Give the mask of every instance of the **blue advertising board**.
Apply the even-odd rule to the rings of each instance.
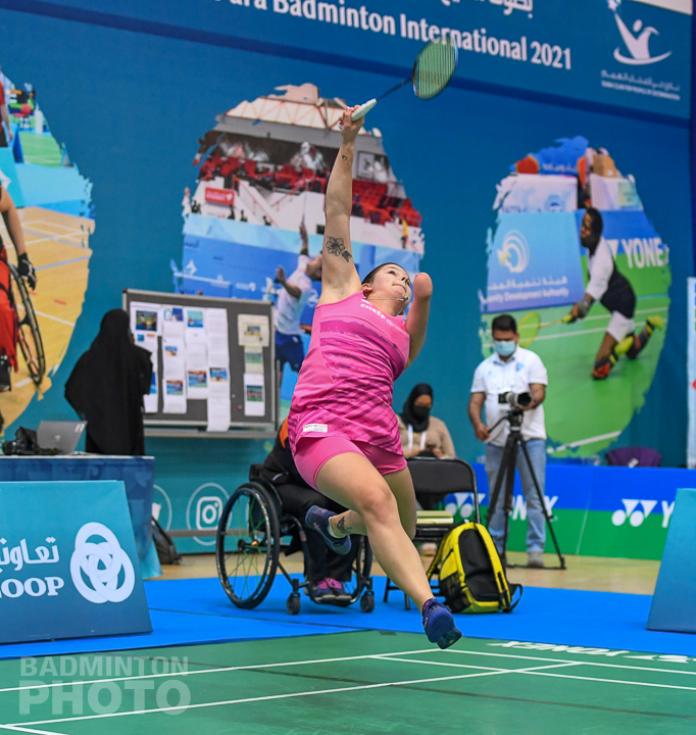
[[[90,482],[0,482],[0,609],[3,621],[0,636],[1,643],[76,637],[148,632],[152,629],[141,579],[133,532],[123,483],[118,481],[94,481]]]
[[[691,9],[689,0],[673,0],[670,5],[634,0],[369,0],[203,0],[193,3],[166,3],[166,15],[160,3],[137,0],[101,0],[98,12],[88,0],[1,0],[0,6],[112,27],[255,51],[272,47],[277,54],[368,71],[394,73],[397,68],[409,69],[420,46],[430,41],[444,40],[457,46],[462,58],[453,84],[465,87],[481,83],[585,101],[688,119],[690,100]]]
[[[575,217],[572,212],[542,213],[526,213],[501,213],[492,246],[489,253],[487,294],[485,305],[487,312],[497,312],[528,308],[536,308],[573,303],[583,296],[583,282],[581,262],[578,252],[578,238]]]

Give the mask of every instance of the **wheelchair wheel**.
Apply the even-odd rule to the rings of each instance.
[[[375,604],[375,597],[373,591],[369,590],[362,595],[360,599],[360,608],[362,612],[370,613],[374,610]]]
[[[274,580],[278,564],[280,542],[279,525],[276,510],[265,489],[257,483],[249,482],[239,487],[228,500],[222,513],[218,527],[216,541],[216,556],[218,575],[225,592],[236,607],[247,609],[254,608],[265,599]]]
[[[36,386],[40,385],[44,377],[46,369],[45,356],[39,325],[29,292],[24,281],[19,275],[15,267],[9,263],[9,269],[11,278],[12,300],[17,317],[18,335],[18,343],[30,377]]]

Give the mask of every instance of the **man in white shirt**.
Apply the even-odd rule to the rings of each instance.
[[[655,329],[664,327],[664,319],[659,316],[648,317],[641,332],[636,334],[634,320],[636,295],[628,279],[617,270],[611,248],[602,237],[603,225],[601,214],[597,209],[588,208],[583,216],[580,231],[580,239],[582,246],[588,249],[589,280],[583,298],[571,308],[568,321],[574,321],[586,317],[594,301],[599,301],[612,315],[596,356],[591,376],[597,380],[606,379],[621,355],[625,354],[630,359],[635,359],[645,347]]]
[[[502,314],[495,317],[491,325],[494,353],[478,365],[474,374],[468,411],[477,438],[486,442],[485,468],[488,478],[489,500],[499,473],[505,444],[509,433],[508,420],[502,420],[495,428],[491,428],[510,411],[509,403],[499,403],[500,395],[509,392],[530,394],[531,402],[525,407],[521,430],[540,491],[544,495],[546,460],[546,435],[543,403],[548,382],[547,370],[538,355],[531,351],[520,347],[516,321],[511,315]],[[520,477],[527,506],[527,537],[528,567],[543,567],[543,552],[545,540],[545,516],[528,466],[520,447],[516,459],[516,467]],[[505,553],[505,520],[503,511],[505,490],[503,485],[499,494],[495,509],[490,510],[489,531],[501,555]],[[481,411],[485,406],[486,424],[481,420]]]
[[[293,371],[299,372],[304,356],[300,318],[312,288],[312,281],[321,281],[321,256],[311,259],[308,253],[308,235],[303,222],[300,226],[301,247],[296,270],[287,278],[283,267],[276,268],[275,280],[282,286],[274,311],[275,339],[277,373],[279,387],[281,383],[284,366],[287,362]]]

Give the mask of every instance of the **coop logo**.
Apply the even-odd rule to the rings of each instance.
[[[526,239],[523,234],[514,230],[510,230],[506,235],[503,243],[497,254],[500,265],[506,268],[512,273],[521,273],[525,271],[529,264],[529,247]]]
[[[611,515],[612,524],[618,527],[623,526],[627,523],[632,527],[636,528],[642,526],[645,521],[659,505],[663,515],[662,528],[667,528],[669,524],[674,508],[674,502],[662,501],[650,499],[621,499],[623,508],[617,510]]]
[[[637,19],[629,29],[619,13],[619,8],[622,0],[608,0],[608,6],[614,17],[619,32],[623,41],[625,49],[615,48],[614,53],[615,60],[626,65],[645,65],[657,63],[669,57],[672,52],[668,51],[655,56],[651,56],[650,47],[652,36],[659,36],[659,31],[651,26],[645,26],[642,20]]]
[[[135,577],[133,564],[113,532],[102,523],[91,522],[82,526],[75,537],[75,548],[70,559],[70,571],[73,583],[80,595],[90,602],[97,604],[122,602],[128,598],[134,589]]]

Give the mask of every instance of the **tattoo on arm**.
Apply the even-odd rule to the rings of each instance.
[[[325,248],[328,254],[339,256],[343,258],[346,262],[350,262],[352,259],[352,255],[345,247],[343,238],[339,238],[330,236],[327,236],[325,246]]]

